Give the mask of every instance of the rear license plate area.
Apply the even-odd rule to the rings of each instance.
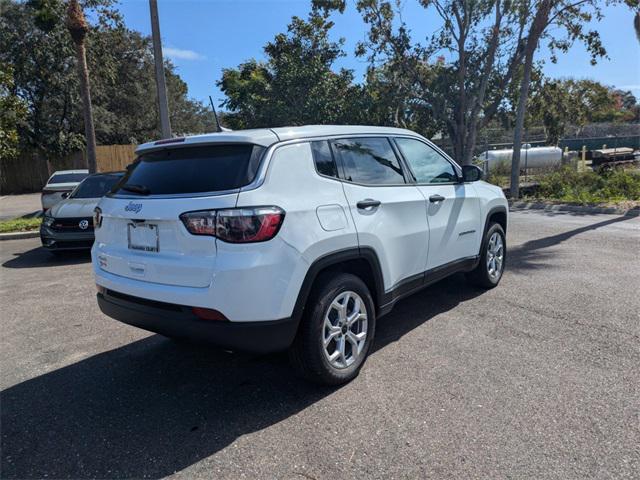
[[[144,223],[129,223],[127,227],[128,243],[128,248],[134,250],[153,252],[159,252],[159,241],[158,226],[154,224]]]

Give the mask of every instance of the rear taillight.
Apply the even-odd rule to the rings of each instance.
[[[211,210],[188,212],[179,216],[189,232],[195,235],[204,235],[213,236],[230,243],[242,243],[261,242],[269,240],[277,235],[285,216],[285,212],[278,207],[269,206],[265,207],[252,207],[217,210]]]
[[[216,210],[206,210],[204,211],[199,211],[183,213],[180,218],[189,232],[195,235],[204,235],[215,236],[216,224]]]

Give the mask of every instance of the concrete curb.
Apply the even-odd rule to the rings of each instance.
[[[39,237],[39,228],[38,230],[18,232],[0,233],[0,241],[9,240],[23,239],[34,238]]]
[[[628,216],[640,216],[640,208],[624,209],[612,207],[595,207],[566,204],[556,204],[540,202],[531,202],[519,201],[515,202],[509,201],[510,209],[514,211],[523,210],[542,210],[550,212],[568,212],[580,214],[608,214]]]

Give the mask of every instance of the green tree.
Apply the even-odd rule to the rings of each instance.
[[[640,43],[640,0],[623,0],[634,12],[633,24],[637,39]]]
[[[328,35],[333,25],[326,10],[314,4],[307,20],[293,17],[286,33],[279,34],[263,48],[267,58],[262,62],[252,59],[243,63],[237,68],[223,70],[222,79],[217,83],[227,98],[222,104],[228,111],[225,116],[226,124],[233,128],[246,128],[289,125],[343,123],[357,123],[362,115],[358,107],[364,96],[362,88],[353,84],[353,72],[346,69],[333,70],[335,60],[345,55],[342,49],[343,40],[332,42]]]
[[[0,63],[0,160],[7,160],[15,157],[17,153],[18,141],[18,134],[17,127],[20,122],[24,121],[27,112],[25,102],[15,94],[15,87],[12,68],[5,64]]]
[[[580,129],[589,124],[603,122],[622,122],[632,120],[635,113],[636,99],[631,93],[613,89],[593,80],[583,79],[570,79],[562,80],[545,78],[539,85],[533,86],[529,102],[528,114],[531,118],[530,122],[544,125],[548,141],[555,144],[565,135],[568,126],[576,126]]]
[[[601,9],[605,4],[616,3],[615,0],[608,0],[604,2],[596,0],[522,0],[521,6],[527,20],[526,35],[524,42],[524,59],[522,67],[515,121],[510,192],[512,198],[519,198],[519,180],[521,147],[528,99],[534,65],[534,56],[541,42],[546,41],[552,53],[552,61],[556,61],[557,52],[564,53],[577,41],[584,43],[591,55],[591,63],[595,64],[598,58],[607,55],[597,30],[588,30],[584,27],[593,19],[600,20],[602,16]]]
[[[35,148],[53,160],[84,147],[84,133],[80,92],[73,42],[65,25],[65,3],[60,0],[33,0],[26,2],[0,0],[0,61],[12,67],[14,72],[15,94],[27,104],[27,118],[17,127],[21,149]],[[138,143],[160,137],[153,71],[153,58],[149,38],[126,28],[117,10],[113,9],[110,2],[82,2],[90,11],[90,33],[87,37],[87,62],[91,76],[90,80],[97,144]],[[213,130],[213,117],[204,104],[188,99],[186,84],[180,79],[171,63],[166,61],[166,74],[171,94],[170,105],[174,130],[180,133],[200,133]]]
[[[627,112],[632,112],[638,107],[638,103],[636,98],[631,91],[626,91],[618,89],[612,89],[612,94],[616,100],[616,104],[619,105],[620,109]]]
[[[425,130],[439,127],[451,137],[455,157],[464,165],[471,162],[478,131],[488,125],[503,103],[503,93],[508,87],[522,57],[522,13],[516,2],[508,0],[419,0],[427,15],[434,13],[441,20],[441,28],[424,45],[414,41],[401,15],[401,3],[384,0],[358,0],[357,7],[369,27],[368,40],[359,46],[357,54],[368,55],[371,70],[376,71],[380,59],[396,87],[403,115],[410,117],[419,111],[422,118],[431,118],[433,123]],[[399,115],[396,122],[402,126],[403,118]]]

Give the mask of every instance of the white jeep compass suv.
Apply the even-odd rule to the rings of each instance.
[[[270,352],[288,349],[293,366],[306,377],[321,383],[339,384],[356,377],[373,343],[377,319],[390,311],[397,300],[456,272],[466,272],[473,282],[488,289],[497,285],[502,275],[506,256],[507,202],[500,188],[481,181],[481,171],[475,166],[460,167],[424,137],[404,129],[361,126],[306,126],[225,132],[157,141],[139,146],[138,157],[112,192],[101,200],[95,212],[95,242],[91,251],[101,311],[119,321],[165,335],[203,341],[231,350]]]

